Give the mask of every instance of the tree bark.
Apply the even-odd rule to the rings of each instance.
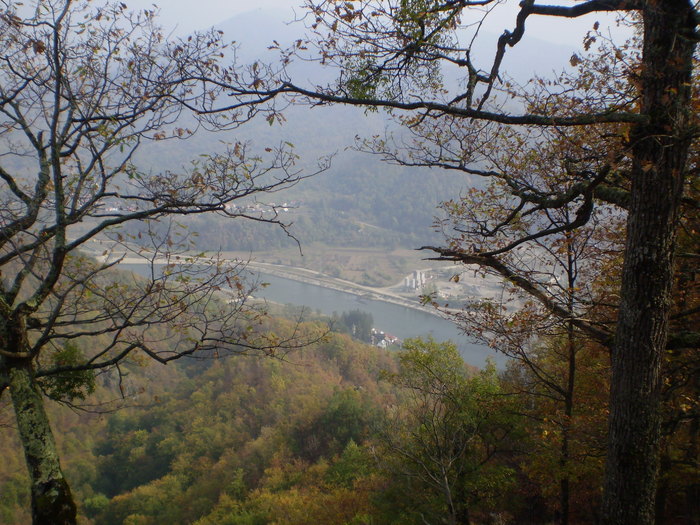
[[[661,359],[666,340],[673,278],[673,253],[692,124],[690,100],[693,44],[691,36],[695,26],[692,5],[686,0],[650,0],[644,3],[644,45],[642,63],[640,112],[648,117],[648,123],[634,125],[630,138],[632,151],[632,183],[621,291],[621,302],[613,352],[608,449],[603,506],[603,522],[607,524],[650,525],[654,523],[654,500],[657,480],[660,428]]]
[[[61,469],[54,439],[44,407],[42,396],[34,380],[32,367],[30,361],[18,361],[10,366],[8,375],[10,390],[20,436],[31,481],[32,516],[34,525],[74,525],[76,521],[76,508],[70,489]]]

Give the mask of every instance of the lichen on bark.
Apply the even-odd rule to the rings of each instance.
[[[41,393],[35,383],[31,363],[26,361],[20,361],[9,366],[8,376],[11,396],[14,407],[19,432],[31,478],[32,507],[33,523],[51,525],[72,525],[76,523],[76,508],[70,489],[61,469],[55,442],[44,407]]]

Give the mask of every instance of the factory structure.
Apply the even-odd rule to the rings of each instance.
[[[426,284],[426,275],[424,271],[416,270],[404,278],[404,286],[406,290],[422,290]]]

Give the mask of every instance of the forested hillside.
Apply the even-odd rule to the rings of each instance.
[[[533,388],[529,368],[513,365],[499,378],[492,368],[481,372],[465,367],[453,346],[432,341],[408,341],[403,350],[386,351],[331,331],[321,341],[279,359],[250,356],[188,360],[166,367],[133,363],[124,368],[123,398],[115,400],[115,386],[109,376],[98,377],[93,402],[78,409],[52,404],[51,421],[59,430],[59,448],[85,524],[265,524],[420,524],[452,515],[458,524],[468,515],[473,522],[543,523],[557,519],[561,412],[554,401],[544,395],[532,397],[526,406],[506,393]],[[602,450],[605,442],[606,378],[598,373],[604,357],[591,351],[581,356],[578,388],[587,405],[579,409],[570,434],[572,521],[588,523],[595,521],[602,473]],[[29,521],[26,477],[14,431],[7,425],[2,434],[3,463],[0,467],[0,517],[7,525],[23,525]],[[665,471],[665,497],[671,515],[682,524],[695,504],[685,498],[693,482],[680,461]],[[294,328],[294,322],[278,318],[266,326],[281,337]],[[679,435],[667,444],[671,458],[684,455],[683,438]],[[326,320],[295,328],[307,334],[327,333]],[[557,360],[555,351],[542,359]],[[115,412],[103,410],[123,406]]]
[[[284,120],[270,125],[262,120],[247,125],[244,132],[237,130],[215,134],[199,133],[185,143],[165,141],[146,145],[140,155],[140,163],[145,171],[180,170],[203,152],[213,153],[225,149],[226,143],[238,140],[245,142],[252,155],[262,155],[265,149],[280,142],[293,144],[295,155],[299,156],[291,170],[306,174],[317,170],[316,161],[330,156],[330,166],[317,175],[300,181],[292,187],[260,198],[242,200],[233,211],[269,218],[275,217],[283,223],[291,225],[290,232],[304,245],[319,243],[330,246],[413,248],[439,240],[440,234],[434,231],[433,224],[436,216],[441,216],[438,206],[441,202],[461,193],[479,181],[475,177],[448,171],[409,168],[383,163],[378,158],[340,147],[354,143],[355,134],[385,133],[380,115],[346,108],[321,108],[304,112],[299,108],[290,108],[284,112]],[[296,246],[296,242],[283,231],[263,224],[231,222],[215,215],[204,218],[194,217],[180,219],[195,235],[192,240],[199,250],[259,251]]]

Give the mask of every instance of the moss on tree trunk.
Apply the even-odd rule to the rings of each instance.
[[[9,385],[20,437],[23,447],[31,481],[32,511],[34,525],[71,525],[76,523],[76,508],[70,489],[61,469],[54,439],[44,407],[41,394],[34,380],[33,371],[29,362],[17,362],[9,366]]]

